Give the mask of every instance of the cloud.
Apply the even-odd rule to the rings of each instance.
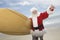
[[[18,4],[25,6],[25,5],[29,5],[33,4],[27,1],[23,1],[25,2],[19,2]]]
[[[48,5],[53,4],[55,6],[60,6],[60,0],[25,0],[14,2],[11,0],[7,1],[9,0],[5,0],[6,3],[12,6],[16,5],[20,5],[24,6],[29,5]],[[1,5],[3,3],[1,2],[0,2]]]
[[[60,4],[60,0],[25,0],[28,1],[32,2],[32,4],[40,4],[47,5],[52,4],[56,6],[60,6],[59,2]]]
[[[10,5],[20,5],[24,6],[29,5],[48,5],[53,4],[55,6],[60,6],[59,2],[60,4],[60,0],[22,0],[22,1],[15,3],[10,3]]]
[[[32,5],[32,3],[28,1],[23,1],[21,2],[14,3],[10,3],[8,4],[12,6],[17,5],[22,5],[23,6]]]
[[[52,3],[56,6],[60,6],[60,0],[53,0],[55,1],[52,0]]]

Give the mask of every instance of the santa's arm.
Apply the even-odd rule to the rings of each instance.
[[[51,14],[53,14],[54,10],[55,7],[52,5],[50,5],[47,10],[48,11],[46,11],[42,13],[41,14],[42,18],[44,19],[49,18],[47,17]]]

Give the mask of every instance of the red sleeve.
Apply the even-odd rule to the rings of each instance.
[[[48,18],[49,14],[48,15],[47,11],[46,11],[42,13],[41,14],[42,19],[44,19]]]

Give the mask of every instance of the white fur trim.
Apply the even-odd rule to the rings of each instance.
[[[38,15],[32,15],[32,17],[33,27],[38,27],[37,16]]]
[[[33,36],[39,37],[45,34],[46,32],[46,30],[38,31],[40,30],[34,30],[36,31],[31,30],[32,37]]]
[[[33,12],[35,9],[37,12],[37,8],[33,7],[33,9],[32,7],[30,11]]]
[[[38,16],[40,16],[40,14],[42,13],[38,12]]]
[[[53,12],[54,11],[50,11],[48,8],[47,12],[48,14],[52,14]]]

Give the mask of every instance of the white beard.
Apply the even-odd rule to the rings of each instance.
[[[37,17],[40,15],[40,12],[36,13],[38,14],[33,14],[32,12],[32,17],[38,16]]]
[[[38,22],[37,18],[38,16],[38,12],[37,14],[33,14],[32,12],[32,15],[33,27],[38,27]]]

